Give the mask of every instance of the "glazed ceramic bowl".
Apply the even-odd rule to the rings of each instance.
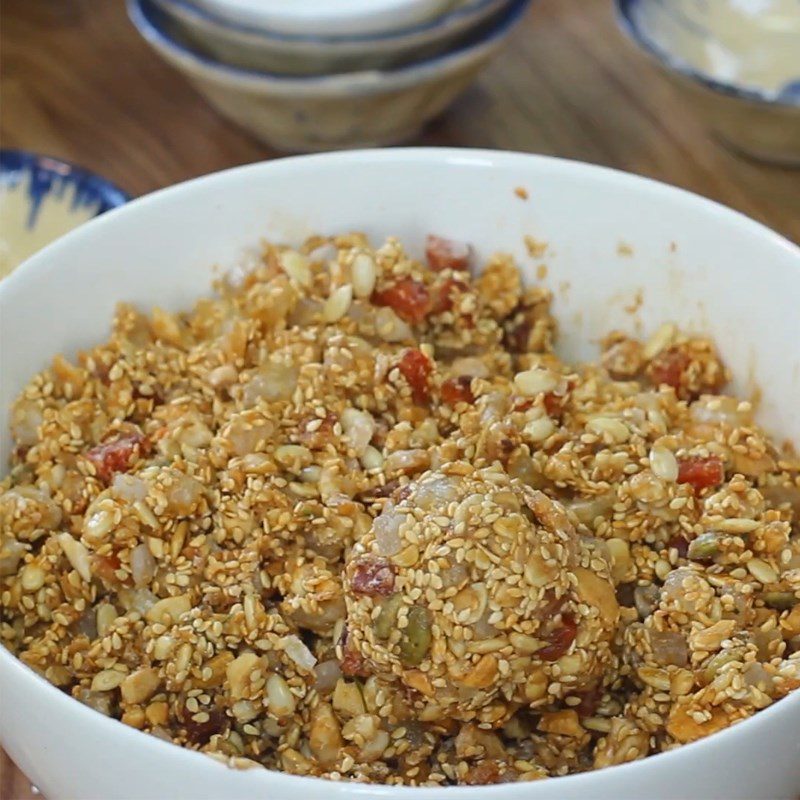
[[[34,256],[0,285],[0,463],[5,464],[10,450],[8,412],[12,397],[59,351],[69,356],[106,338],[115,303],[122,299],[148,307],[186,308],[207,291],[214,267],[231,268],[262,236],[297,244],[309,234],[361,230],[377,241],[391,233],[420,248],[428,232],[473,242],[479,263],[498,249],[513,253],[529,281],[534,281],[541,258],[532,259],[522,240],[527,234],[549,242],[546,255],[560,327],[559,352],[568,358],[597,358],[597,340],[612,327],[648,335],[667,319],[714,337],[734,374],[734,389],[746,396],[759,386],[761,419],[768,429],[799,444],[800,320],[800,250],[762,225],[705,199],[662,184],[599,167],[535,156],[483,151],[414,149],[328,154],[253,165],[205,177],[147,196],[84,226]],[[54,688],[0,647],[0,743],[49,800],[220,800],[645,800],[750,800],[760,798],[796,800],[800,780],[800,690],[745,721],[698,742],[630,764],[532,783],[420,789],[363,785],[292,776],[259,769],[234,771],[206,756],[179,748],[98,714]],[[628,310],[636,297],[642,305],[634,315]],[[528,190],[527,202],[515,189]]]
[[[765,0],[757,2],[736,0],[669,0],[615,0],[620,25],[633,41],[660,63],[662,67],[684,87],[697,112],[732,149],[761,160],[800,166],[800,5],[794,0]]]
[[[405,32],[437,19],[455,7],[485,3],[487,0],[304,0],[303,4],[290,0],[183,0],[194,6],[214,15],[223,21],[279,34],[347,38]]]
[[[0,155],[0,279],[11,272],[18,264],[53,240],[92,218],[124,203],[129,199],[127,194],[104,178],[62,160],[17,150],[1,150]]]
[[[265,142],[279,149],[292,152],[390,144],[410,139],[429,121],[450,105],[495,54],[529,5],[530,0],[515,0],[479,41],[452,51],[445,55],[395,70],[359,72],[328,76],[293,78],[231,67],[202,56],[170,29],[168,22],[150,0],[128,0],[129,15],[141,34],[160,55],[184,74],[218,111]]]
[[[286,27],[274,27],[281,19],[263,13],[231,17],[221,15],[228,3],[210,2],[197,3],[190,0],[156,0],[157,4],[173,24],[173,29],[198,48],[223,63],[242,68],[260,70],[286,75],[320,75],[372,69],[390,69],[437,56],[459,45],[476,40],[513,0],[471,0],[448,11],[410,26],[381,31],[359,29],[347,34],[343,28],[347,20],[338,4],[326,5],[340,13],[323,15],[315,20],[309,13],[319,4],[294,3],[291,8],[302,12],[288,18],[295,23]],[[398,11],[405,7],[395,2],[391,5]],[[244,3],[244,7],[257,6],[253,3]],[[412,2],[406,13],[414,10]]]

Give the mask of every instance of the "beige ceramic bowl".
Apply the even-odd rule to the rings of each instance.
[[[731,149],[763,161],[800,166],[800,3],[794,0],[713,0],[616,0],[617,14],[621,26],[631,39],[658,62],[684,89],[695,110]]]
[[[309,23],[304,34],[292,34],[224,18],[199,4],[188,0],[152,0],[164,14],[163,28],[170,31],[173,38],[184,38],[199,50],[228,65],[286,75],[321,75],[371,69],[392,69],[440,55],[454,48],[478,40],[514,0],[471,0],[416,26],[380,33],[343,35],[335,25],[329,34],[316,33],[317,28]]]
[[[165,31],[162,19],[149,0],[128,0],[129,13],[138,30],[159,55],[183,73],[218,111],[268,144],[281,150],[293,152],[392,144],[410,139],[429,121],[448,107],[496,53],[529,4],[529,0],[515,0],[503,18],[478,42],[445,55],[397,70],[359,72],[318,77],[292,78],[234,68],[201,56]]]

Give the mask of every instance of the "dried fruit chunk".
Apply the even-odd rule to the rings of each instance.
[[[438,314],[453,309],[455,300],[454,295],[465,290],[465,286],[463,282],[448,277],[436,290],[433,294],[431,302],[431,313]]]
[[[690,484],[697,493],[707,488],[718,486],[724,481],[724,469],[722,461],[717,457],[713,456],[705,457],[696,456],[679,459],[678,484]]]
[[[419,324],[424,320],[431,308],[431,300],[429,291],[423,283],[410,278],[403,278],[383,290],[373,292],[372,301],[377,306],[388,306],[403,320],[412,324]]]
[[[456,378],[447,379],[442,385],[441,390],[441,398],[443,403],[453,406],[460,402],[473,403],[475,398],[471,390],[471,376],[463,375]]]
[[[395,566],[385,558],[366,555],[353,560],[351,568],[350,585],[354,593],[372,596],[378,595],[387,596],[393,592],[395,576]]]
[[[403,355],[398,365],[400,371],[412,389],[412,395],[414,402],[420,405],[427,403],[430,397],[430,391],[428,383],[428,379],[432,369],[432,365],[429,359],[418,349],[409,349]]]
[[[116,473],[128,471],[135,461],[149,452],[149,441],[139,430],[134,430],[115,439],[95,446],[86,452],[86,457],[94,466],[97,477],[108,485]]]
[[[575,639],[577,632],[577,625],[572,615],[568,614],[563,614],[561,624],[544,637],[548,643],[535,654],[544,661],[552,662],[556,661],[567,652]]]
[[[470,248],[466,243],[441,237],[432,234],[427,236],[425,250],[427,263],[431,269],[437,271],[446,269],[465,270],[469,268]]]
[[[677,347],[670,347],[657,354],[650,363],[647,371],[651,380],[656,386],[667,385],[678,391],[681,387],[682,377],[690,361],[688,354],[683,350]]]

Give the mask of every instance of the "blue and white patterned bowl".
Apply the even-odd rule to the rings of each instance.
[[[687,86],[698,111],[725,142],[736,150],[762,160],[800,166],[800,2],[795,0],[620,0],[615,0],[618,20],[623,31],[670,74]]]
[[[216,110],[269,145],[283,151],[298,152],[388,145],[412,139],[426,123],[445,110],[469,85],[492,57],[499,53],[506,39],[533,0],[511,0],[501,15],[473,42],[459,46],[445,53],[395,70],[369,70],[331,75],[292,77],[268,72],[234,67],[216,60],[199,51],[170,21],[155,0],[127,0],[129,18],[154,50],[189,79]]]
[[[459,5],[447,12],[410,28],[378,34],[352,35],[330,35],[288,34],[224,18],[191,0],[154,0],[180,34],[187,37],[192,43],[222,63],[237,67],[293,76],[336,74],[361,70],[392,69],[443,54],[456,47],[475,40],[512,4],[514,0],[475,0]]]
[[[21,151],[0,149],[0,280],[8,274],[20,263],[47,244],[81,224],[96,216],[125,203],[130,199],[128,195],[112,183],[80,167],[54,158]]]

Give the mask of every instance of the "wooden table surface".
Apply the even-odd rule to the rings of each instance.
[[[499,57],[449,112],[429,127],[417,144],[484,147],[545,153],[608,165],[666,181],[724,202],[800,242],[800,172],[763,165],[734,156],[718,143],[693,114],[681,91],[616,30],[609,0],[538,0]],[[70,159],[109,177],[135,196],[203,173],[279,155],[216,115],[177,72],[163,64],[139,37],[126,18],[122,0],[2,0],[0,33],[0,143],[4,147],[23,148]],[[0,800],[26,800],[34,796],[25,777],[0,753]]]

